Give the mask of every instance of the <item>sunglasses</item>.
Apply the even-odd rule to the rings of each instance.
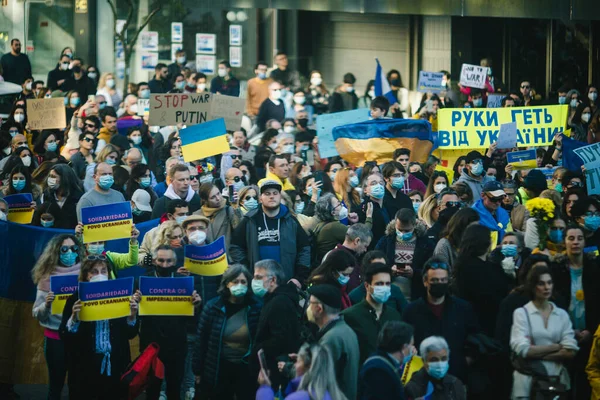
[[[79,251],[79,247],[77,245],[73,245],[71,246],[61,246],[60,251],[63,254],[65,254],[70,251],[74,253],[76,253]]]
[[[246,201],[249,201],[251,199],[258,200],[258,197],[256,196],[247,196],[243,199]]]
[[[462,202],[458,201],[450,201],[446,202],[446,207],[453,207],[460,208],[462,206]]]
[[[430,269],[441,269],[448,270],[448,268],[447,264],[443,263],[433,263],[429,264]]]
[[[521,86],[521,89],[530,89],[530,86]]]
[[[86,260],[91,261],[97,261],[95,260],[102,261],[106,261],[106,256],[102,255],[90,255],[86,257]]]
[[[190,180],[197,180],[199,179],[199,175],[190,175]]]
[[[583,183],[575,181],[574,181],[572,182],[571,182],[569,186],[572,187],[583,187]]]
[[[242,156],[240,155],[230,155],[230,158],[233,160],[239,159],[240,161],[242,158]]]
[[[86,136],[83,140],[89,143],[92,142],[93,142],[94,139],[91,139],[87,137]]]
[[[237,183],[238,182],[242,181],[242,182],[244,181],[243,177],[241,177],[235,176],[237,177],[233,177],[232,180]]]
[[[85,124],[84,123],[85,127],[93,129],[97,128],[96,127],[94,124],[90,124],[86,123]]]
[[[506,196],[495,197],[487,196],[489,200],[495,203],[497,203],[501,202],[504,198]]]

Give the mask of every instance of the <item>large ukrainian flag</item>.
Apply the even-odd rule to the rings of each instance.
[[[349,163],[362,167],[366,161],[376,161],[381,164],[392,160],[394,150],[398,148],[407,148],[411,150],[411,161],[425,162],[433,147],[433,140],[430,123],[423,120],[401,119],[378,119],[355,124],[340,126],[333,129],[333,136],[336,148],[340,156]]]

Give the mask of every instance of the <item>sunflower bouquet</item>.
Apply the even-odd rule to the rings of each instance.
[[[555,218],[555,206],[552,200],[538,197],[533,199],[528,200],[525,206],[531,217],[535,219],[536,224],[540,241],[538,246],[542,251],[546,246],[548,233],[547,233],[550,221]]]

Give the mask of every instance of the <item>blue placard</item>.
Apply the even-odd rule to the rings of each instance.
[[[327,158],[337,156],[339,155],[334,143],[333,134],[333,129],[340,126],[362,122],[369,120],[370,112],[367,108],[335,113],[318,115],[316,119],[319,152],[320,158]]]
[[[519,151],[506,153],[507,159],[507,163],[511,164],[512,163],[517,163],[532,160],[536,160],[536,151],[535,149],[531,149],[529,150]]]
[[[133,294],[133,277],[128,277],[119,279],[100,282],[79,282],[79,297],[81,301],[91,301],[130,296]]]
[[[442,91],[446,90],[446,88],[443,84],[444,78],[444,73],[436,72],[420,71],[417,89],[418,92],[427,92],[438,93]]]
[[[225,254],[225,240],[223,235],[215,241],[207,245],[199,246],[187,245],[184,250],[185,258],[189,258],[193,260],[200,260],[202,261],[215,259]]]
[[[72,275],[50,276],[50,290],[56,295],[67,294],[71,294],[75,292],[78,288],[79,281],[78,280],[79,276],[76,274]]]
[[[7,202],[9,209],[26,208],[31,208],[31,204],[33,200],[32,193],[24,193],[22,194],[17,194],[5,196],[3,199]]]
[[[143,296],[192,296],[194,288],[194,277],[153,277],[141,276],[139,279],[139,290]]]
[[[117,203],[81,208],[81,220],[84,225],[88,225],[123,220],[132,219],[131,202],[123,202]]]

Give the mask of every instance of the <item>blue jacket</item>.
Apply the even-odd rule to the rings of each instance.
[[[194,346],[192,368],[195,375],[201,376],[203,382],[213,387],[217,386],[219,377],[218,374],[220,366],[223,335],[227,320],[225,308],[225,301],[221,295],[207,302],[202,311],[198,330],[199,337]],[[250,336],[250,348],[244,359],[246,359],[251,354],[257,329],[262,304],[256,298],[252,298],[246,301],[247,305],[247,312],[246,319]]]
[[[396,399],[400,400],[405,399],[404,392],[399,372],[394,369],[396,361],[392,360],[390,356],[386,353],[379,350],[371,356],[378,356],[382,358],[368,358],[360,370],[359,379],[359,400],[366,400],[391,399]]]
[[[492,215],[488,209],[484,206],[482,198],[480,199],[473,204],[472,208],[476,210],[480,216],[479,224],[483,225],[493,231],[498,232],[498,240],[496,244],[499,244],[502,240],[508,226],[510,222],[510,216],[502,207],[498,207],[496,211],[495,215]]]

